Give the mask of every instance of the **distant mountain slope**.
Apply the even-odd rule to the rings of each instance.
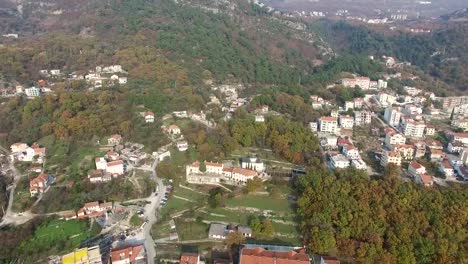
[[[463,8],[465,9],[458,10],[450,14],[444,15],[440,18],[446,21],[451,21],[464,22],[468,22],[468,8]]]

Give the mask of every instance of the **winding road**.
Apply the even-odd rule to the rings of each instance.
[[[23,214],[15,214],[12,210],[13,203],[15,190],[18,182],[22,175],[20,174],[14,166],[14,162],[10,161],[9,165],[10,169],[13,173],[13,184],[9,188],[10,190],[7,209],[0,223],[0,227],[13,223],[16,225],[24,223],[28,221],[34,217],[33,215],[27,212]],[[4,153],[5,155],[9,155],[10,153],[8,150],[1,146],[0,147],[0,151]]]
[[[165,187],[161,179],[157,177],[156,168],[158,164],[158,160],[156,159],[151,166],[152,178],[156,183],[156,190],[146,199],[151,203],[145,204],[145,218],[147,219],[147,223],[144,227],[143,234],[144,232],[145,243],[144,243],[146,251],[148,264],[154,264],[154,259],[156,255],[155,247],[155,243],[151,235],[151,227],[156,223],[157,219],[156,212],[157,214],[157,209],[160,205],[161,201],[164,196],[165,191]]]

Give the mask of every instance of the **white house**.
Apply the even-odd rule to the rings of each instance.
[[[415,177],[418,175],[425,174],[426,172],[426,168],[422,165],[419,163],[415,161],[414,161],[412,162],[411,162],[408,168],[408,174],[414,177]]]
[[[351,160],[351,163],[352,167],[353,167],[360,170],[366,170],[367,168],[367,166],[365,162],[361,159],[354,159],[356,160]]]
[[[107,163],[107,167],[106,171],[111,174],[114,175],[122,175],[124,172],[124,164],[122,160],[118,160],[116,161],[112,161]]]
[[[354,108],[356,109],[360,109],[362,108],[364,103],[364,99],[362,98],[354,98],[353,102],[354,104]]]
[[[207,173],[217,174],[221,175],[223,172],[223,164],[219,163],[209,162],[205,162],[206,172]]]
[[[114,135],[110,135],[112,136],[108,138],[108,145],[112,145],[113,146],[121,144],[122,140],[122,136],[118,134],[112,134]]]
[[[257,157],[245,157],[241,159],[241,166],[242,168],[254,170],[260,173],[264,171],[265,170],[264,163]]]
[[[119,77],[118,80],[119,84],[123,84],[121,85],[126,84],[127,84],[127,77]]]
[[[177,141],[177,146],[178,150],[182,152],[187,150],[188,149],[188,145],[187,141],[179,141],[178,143]]]
[[[231,180],[244,184],[250,179],[250,180],[254,178],[254,177],[258,175],[256,171],[242,168],[234,167],[232,169],[230,177],[228,176]]]
[[[180,128],[176,125],[171,125],[168,127],[168,131],[170,134],[179,135],[181,132]]]
[[[418,174],[415,178],[416,182],[420,184],[421,184],[426,187],[430,187],[434,185],[433,184],[434,181],[432,176],[427,174]]]
[[[381,165],[385,168],[388,164],[393,163],[397,165],[398,166],[402,165],[401,164],[402,159],[400,153],[396,151],[385,151],[381,158]]]
[[[265,119],[263,115],[256,115],[255,118],[255,122],[265,122]]]
[[[389,125],[394,126],[398,126],[400,122],[401,116],[400,108],[398,107],[397,107],[390,106],[386,108],[384,115],[384,119]]]
[[[454,175],[454,170],[452,165],[446,160],[445,160],[439,163],[439,170],[448,178],[453,177]]]
[[[341,115],[340,118],[340,125],[342,129],[352,129],[354,126],[354,118],[350,116],[346,115],[347,116]]]
[[[344,145],[342,151],[343,153],[348,159],[353,160],[360,159],[360,156],[358,148],[352,145]]]
[[[155,116],[153,112],[148,111],[144,113],[144,118],[146,123],[154,123]]]
[[[10,146],[10,148],[12,153],[20,153],[25,152],[28,147],[29,146],[25,143],[15,143]]]
[[[402,145],[406,143],[406,137],[403,135],[394,130],[389,130],[386,134],[385,140],[385,144],[389,147],[399,144]]]
[[[350,162],[348,158],[341,154],[335,154],[330,157],[330,164],[333,169],[344,169],[349,167],[350,166]]]
[[[318,126],[317,122],[311,122],[310,121],[309,126],[312,132],[317,132],[318,130]]]
[[[37,97],[41,96],[41,89],[36,87],[29,87],[31,88],[26,88],[25,91],[26,96],[31,97]]]
[[[99,157],[95,159],[95,163],[96,167],[97,170],[101,170],[105,171],[107,168],[107,161],[103,158],[105,157]]]
[[[354,109],[354,102],[352,101],[346,101],[344,105],[345,111],[347,111],[351,109]]]
[[[419,122],[415,121],[411,119],[405,119],[403,123],[403,131],[405,135],[406,136],[410,137],[421,138],[424,136],[424,132],[426,127],[425,123],[423,121]]]
[[[54,70],[50,70],[50,74],[55,76],[60,75],[61,71],[58,69],[52,69]]]
[[[335,134],[337,131],[338,127],[337,118],[333,117],[322,116],[319,120],[320,127],[320,131],[323,132],[327,132]]]

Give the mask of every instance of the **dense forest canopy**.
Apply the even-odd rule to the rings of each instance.
[[[336,254],[345,259],[353,259],[359,263],[464,263],[468,260],[466,244],[468,225],[468,208],[466,202],[468,198],[468,190],[463,186],[451,185],[450,188],[440,187],[428,189],[414,183],[408,183],[396,178],[378,179],[371,179],[363,172],[352,170],[341,171],[336,174],[323,170],[314,170],[298,180],[298,186],[301,197],[298,202],[297,214],[300,220],[300,228],[304,236],[306,245],[314,252],[322,254]]]
[[[468,63],[468,57],[466,47],[468,40],[468,28],[466,24],[455,24],[451,27],[440,30],[430,34],[421,35],[417,35],[406,33],[396,33],[391,35],[387,35],[361,26],[352,25],[342,21],[336,22],[326,20],[322,20],[310,26],[317,32],[327,40],[339,53],[346,54],[350,53],[355,54],[378,55],[394,56],[402,61],[407,61],[412,63],[431,75],[444,81],[462,91],[467,91],[467,77],[466,71]]]

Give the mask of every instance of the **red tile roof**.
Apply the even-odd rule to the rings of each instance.
[[[335,122],[337,122],[337,118],[333,117],[323,116],[320,118],[320,121]]]
[[[93,202],[85,203],[83,208],[86,208],[84,209],[92,207],[97,207],[99,206],[99,202],[97,201]]]
[[[335,257],[326,256],[322,256],[323,262],[325,264],[340,264],[340,261]]]
[[[198,264],[199,257],[198,254],[189,253],[185,253],[181,255],[179,264]]]
[[[223,167],[223,165],[219,163],[209,162],[205,162],[206,167],[207,166],[218,167]]]
[[[426,174],[422,174],[421,176],[420,174],[421,180],[423,183],[424,184],[429,184],[433,182],[433,177],[430,175]]]
[[[283,252],[269,251],[262,248],[254,248],[252,249],[243,249],[241,253],[240,259],[240,263],[245,264],[310,264],[309,258],[307,254],[294,251]]]
[[[452,165],[446,160],[445,160],[441,163],[442,165],[445,169],[453,169]]]
[[[419,163],[415,161],[414,161],[412,162],[411,162],[410,166],[414,168],[415,169],[419,169],[424,167]]]
[[[400,156],[400,153],[395,151],[388,151],[387,154],[387,156],[391,157],[395,157]]]
[[[234,169],[233,167],[232,173],[237,173],[243,175],[247,177],[253,177],[257,175],[257,173],[256,171],[242,168],[235,167]]]
[[[468,133],[454,133],[453,135],[458,138],[468,138]]]
[[[352,143],[347,139],[345,138],[341,138],[341,137],[337,139],[337,144],[340,145],[347,145]]]
[[[46,148],[34,148],[34,151],[36,155],[40,154],[45,155],[46,151]]]
[[[30,181],[30,187],[32,187],[40,183],[41,182],[46,182],[48,178],[48,175],[44,173],[41,173],[40,175]]]
[[[154,113],[149,111],[148,111],[144,113],[145,117],[149,116],[153,116],[154,118]]]
[[[122,260],[129,259],[131,264],[135,263],[135,260],[141,251],[145,249],[143,245],[137,245],[139,246],[131,247],[131,246],[126,248],[118,249],[112,251],[111,254],[111,263],[116,262]]]
[[[118,160],[116,161],[112,161],[107,163],[107,167],[109,167],[123,165],[123,161],[122,160]]]

